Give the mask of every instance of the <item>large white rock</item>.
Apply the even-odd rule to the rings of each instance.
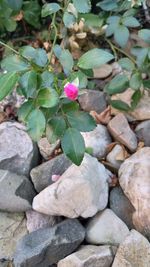
[[[93,151],[92,155],[98,158],[101,158],[105,156],[106,154],[108,145],[112,142],[111,138],[108,131],[106,127],[102,125],[97,125],[97,126],[93,131],[89,132],[83,132],[82,135],[84,139],[86,147],[91,147]]]
[[[133,223],[138,231],[142,233],[150,238],[150,215],[149,217],[150,211],[150,147],[144,147],[138,151],[129,158],[125,160],[125,161],[121,166],[119,170],[119,181],[122,188],[124,192],[136,210],[133,215]]]
[[[106,246],[101,246],[85,245],[87,246],[83,246],[76,252],[59,261],[57,266],[60,267],[104,267],[110,267],[114,258],[115,253],[116,251],[116,247]]]
[[[57,182],[49,186],[42,191],[34,198],[33,203],[33,209],[39,212],[50,215],[60,215],[65,216],[71,218],[75,218],[81,216],[85,218],[91,217],[97,213],[97,211],[102,210],[107,206],[108,198],[108,181],[110,173],[108,172],[102,164],[98,162],[98,160],[91,156],[86,154],[81,165],[80,166],[72,165],[70,166]]]
[[[132,230],[128,236],[122,244],[120,245],[118,250],[114,261],[112,267],[149,267],[150,265],[150,244],[146,238],[136,231],[134,230]]]
[[[86,241],[90,244],[96,244],[113,245],[117,245],[124,241],[126,237],[129,233],[128,227],[125,224],[119,217],[117,217],[113,211],[109,209],[105,209],[104,211],[100,212],[94,217],[90,219],[87,225],[86,232]]]

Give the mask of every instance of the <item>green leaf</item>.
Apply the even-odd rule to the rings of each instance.
[[[135,109],[140,100],[142,96],[142,94],[140,90],[137,90],[137,92],[136,90],[132,96],[131,107],[133,109]]]
[[[135,64],[128,58],[121,58],[118,62],[120,66],[124,69],[129,71],[133,71],[135,67]]]
[[[29,46],[24,46],[20,48],[19,53],[24,57],[30,60],[34,58],[35,58],[36,54],[36,49],[31,46],[27,45]]]
[[[7,2],[10,8],[16,11],[20,10],[22,6],[23,2],[23,0],[7,0]]]
[[[41,89],[38,94],[37,99],[37,104],[42,107],[49,108],[53,107],[57,105],[59,100],[58,95],[54,89],[48,88],[44,88],[46,89]]]
[[[142,84],[142,78],[140,74],[138,73],[136,73],[131,76],[129,84],[132,89],[136,90],[140,89],[140,88]]]
[[[110,61],[114,58],[114,56],[108,52],[104,50],[96,48],[90,50],[80,57],[80,58],[78,62],[78,67],[82,68],[83,69],[92,69],[98,67],[99,67],[104,64]]]
[[[70,13],[66,11],[65,13],[64,11],[63,20],[64,24],[66,28],[70,28],[74,26],[72,25],[74,25],[76,21],[76,17],[72,14],[70,14]]]
[[[61,144],[63,151],[70,160],[78,166],[80,165],[83,159],[85,151],[85,145],[84,140],[82,136],[79,131],[73,128],[68,128],[65,133],[62,139],[61,140]]]
[[[120,100],[111,100],[110,105],[111,103],[112,107],[122,111],[129,111],[131,109],[129,105],[126,103]]]
[[[81,14],[80,13],[79,18],[83,18],[85,20],[84,25],[88,27],[93,27],[98,28],[96,27],[101,27],[103,24],[104,19],[100,18],[99,16],[92,13],[88,13],[90,14]]]
[[[11,32],[15,31],[15,30],[17,26],[16,20],[15,22],[12,18],[4,18],[3,21],[5,27],[7,31]]]
[[[4,74],[0,76],[0,101],[4,99],[14,88],[18,80],[18,76],[16,72],[9,72],[11,73]]]
[[[118,7],[117,2],[117,0],[105,0],[103,1],[99,1],[101,2],[97,3],[97,6],[106,11],[111,11],[117,8]]]
[[[120,22],[121,18],[118,16],[110,16],[107,20],[108,25],[106,29],[106,37],[108,37],[112,35],[112,33],[113,35]]]
[[[66,115],[70,125],[71,125],[72,128],[75,128],[82,132],[86,132],[91,131],[96,127],[96,124],[92,116],[87,113],[83,111],[72,111],[66,114]]]
[[[150,89],[150,80],[143,80],[143,85],[146,90],[146,88]]]
[[[122,22],[125,26],[135,28],[140,26],[140,24],[137,19],[131,16],[127,16],[129,17],[123,17]]]
[[[150,44],[150,30],[148,29],[143,29],[138,32],[139,37],[145,41],[145,42]]]
[[[48,3],[50,4],[45,4],[42,8],[41,16],[44,17],[48,16],[54,13],[55,13],[61,9],[60,5],[56,3]]]
[[[89,13],[91,9],[91,1],[89,0],[73,0],[73,3],[75,7],[79,13]]]
[[[34,51],[36,51],[35,55],[33,59],[33,62],[38,65],[38,66],[43,67],[47,64],[48,59],[47,54],[45,50],[41,48],[38,48]]]
[[[24,94],[26,98],[33,97],[35,96],[37,87],[37,73],[34,71],[29,71],[27,72],[21,76],[20,81],[19,79],[19,83],[22,88],[21,87],[23,94]]]
[[[39,27],[40,29],[40,19],[41,11],[41,7],[38,2],[38,0],[31,0],[29,1],[23,1],[23,12],[24,18],[27,22],[28,23],[34,27],[38,29]]]
[[[128,41],[129,37],[129,32],[128,28],[123,25],[119,25],[115,30],[114,34],[114,38],[117,43],[118,44],[120,45],[118,46],[125,47]]]
[[[73,67],[74,63],[73,58],[70,52],[68,51],[70,50],[63,50],[59,58],[60,62],[63,67],[65,74],[69,74],[71,71]]]
[[[18,113],[19,120],[25,122],[27,121],[28,117],[33,109],[34,109],[34,101],[30,99],[31,100],[26,101],[28,102],[23,103],[21,107],[19,108]]]
[[[46,129],[46,134],[47,138],[50,143],[54,143],[63,136],[66,129],[66,123],[63,117],[59,116],[56,116],[54,117],[48,121],[48,123]]]
[[[132,54],[136,56],[137,58],[137,62],[138,66],[139,66],[141,67],[144,63],[147,57],[149,49],[148,47],[143,48],[139,47],[136,47],[131,49]]]
[[[15,55],[11,55],[2,60],[1,64],[1,68],[4,70],[6,70],[10,72],[13,71],[25,71],[29,69],[30,65],[25,62],[26,61],[21,60],[19,56]]]
[[[109,94],[111,95],[124,92],[128,87],[129,86],[129,82],[128,77],[124,74],[119,74],[117,75],[111,80],[106,89]]]
[[[38,109],[36,109],[32,111],[28,117],[27,124],[27,129],[29,134],[34,141],[38,141],[41,137],[43,134],[45,130],[45,128],[46,122],[45,117],[42,112]]]
[[[79,71],[75,72],[71,73],[72,74],[68,77],[68,81],[71,82],[73,82],[77,77],[79,80],[79,86],[77,86],[81,89],[85,88],[84,89],[87,87],[87,83],[88,83],[87,77],[83,72]]]
[[[53,84],[54,80],[54,74],[48,71],[44,71],[41,76],[42,80],[42,82],[41,87],[46,88],[52,87],[50,86]]]

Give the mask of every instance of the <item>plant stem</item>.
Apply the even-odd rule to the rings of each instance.
[[[123,54],[127,57],[136,65],[136,60],[126,52],[120,48],[114,45],[111,41],[106,38],[105,41],[106,39],[106,41],[110,46],[115,55],[115,60],[116,58],[116,51],[114,50],[116,50]]]
[[[0,44],[5,47],[12,51],[16,54],[19,55],[19,52],[14,49],[8,45],[1,41],[0,40]]]
[[[56,14],[55,12],[52,19],[51,28],[52,29],[54,29],[55,34],[53,42],[51,49],[50,55],[49,58],[49,63],[51,63],[53,52],[53,50],[57,40],[57,37],[58,33],[56,25],[55,24]]]
[[[114,54],[115,60],[116,62],[118,58],[116,51],[116,49],[115,49],[113,44],[112,44],[110,40],[106,39],[105,39],[107,43],[108,43],[112,50]]]

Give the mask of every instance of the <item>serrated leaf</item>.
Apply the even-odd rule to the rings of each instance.
[[[131,16],[127,16],[129,17],[124,17],[122,20],[122,22],[125,26],[135,28],[140,26],[140,24],[137,19]]]
[[[19,83],[21,86],[22,91],[26,98],[33,97],[34,97],[36,92],[37,86],[37,73],[34,71],[29,71],[27,72],[21,76],[20,81],[19,79]]]
[[[132,96],[131,101],[131,108],[134,109],[135,109],[140,100],[142,96],[142,94],[140,90],[137,90],[137,92],[136,90]]]
[[[133,71],[135,67],[135,64],[128,58],[121,58],[118,62],[120,66],[124,69],[129,71]]]
[[[79,13],[89,13],[91,9],[91,1],[89,0],[73,0],[73,3],[75,7]]]
[[[34,27],[38,29],[41,26],[40,23],[41,7],[38,1],[39,0],[31,0],[29,1],[23,1],[23,12],[24,18],[27,22],[28,23]]]
[[[54,79],[54,74],[53,73],[48,71],[44,71],[41,76],[42,80],[41,88],[47,88],[51,87],[52,83],[53,85]]]
[[[70,13],[66,11],[63,16],[63,21],[66,28],[72,28],[76,21],[76,17],[72,14],[70,14]]]
[[[4,74],[0,76],[0,101],[4,99],[14,88],[16,83],[17,83],[18,80],[18,76],[16,72],[9,72],[11,73]]]
[[[117,43],[118,44],[120,45],[118,46],[125,47],[128,41],[129,37],[129,32],[128,28],[123,25],[119,25],[115,30],[114,34],[114,38]]]
[[[46,134],[47,138],[50,143],[54,143],[63,136],[66,129],[66,123],[63,117],[59,116],[56,116],[54,117],[48,121],[48,123],[46,129]]]
[[[131,108],[128,104],[120,100],[111,100],[110,105],[111,103],[112,107],[122,111],[129,111]]]
[[[117,2],[117,0],[112,0],[114,1],[110,0],[105,0],[101,1],[98,3],[97,4],[98,7],[102,7],[100,8],[106,11],[111,11],[117,8],[118,7]]]
[[[109,94],[111,95],[124,92],[128,87],[129,86],[129,82],[128,77],[124,74],[119,74],[113,78],[108,85],[106,89],[108,93]]]
[[[83,69],[91,69],[99,67],[104,64],[110,61],[114,58],[114,56],[108,52],[104,50],[96,48],[95,48],[91,50],[90,50],[80,57],[79,61],[78,62],[78,67],[82,68]]]
[[[45,128],[46,122],[45,117],[42,112],[38,109],[34,109],[30,114],[28,117],[27,122],[27,130],[29,134],[34,141],[38,141],[42,136],[45,130]]]
[[[80,165],[83,159],[85,151],[85,145],[84,140],[82,136],[79,131],[73,128],[68,128],[65,133],[62,139],[61,140],[61,144],[63,151],[70,160],[78,166]]]
[[[1,64],[1,68],[4,70],[6,70],[10,72],[13,71],[25,71],[29,69],[30,65],[24,61],[20,59],[20,57],[16,55],[11,55],[2,60]]]
[[[66,115],[70,125],[71,125],[72,128],[75,128],[82,132],[86,132],[91,131],[96,127],[96,124],[92,116],[87,113],[83,111],[72,111],[66,114]]]
[[[30,60],[34,58],[36,54],[36,49],[31,46],[27,45],[29,46],[24,46],[20,48],[19,53],[24,57]]]
[[[73,67],[74,63],[72,55],[69,51],[70,50],[63,50],[59,58],[60,62],[63,67],[65,74],[66,74],[68,75],[71,71]]]
[[[41,89],[39,92],[36,100],[38,105],[42,107],[49,108],[56,106],[58,103],[59,99],[58,95],[54,89],[48,88],[43,88],[45,89]]]
[[[34,63],[41,67],[43,67],[47,64],[48,58],[45,50],[41,48],[37,48],[39,49],[36,49],[36,52],[34,57],[33,60]]]
[[[7,0],[7,2],[10,8],[16,11],[20,10],[22,6],[23,2],[23,0]]]
[[[42,8],[41,16],[44,17],[51,15],[51,14],[55,13],[61,9],[60,5],[56,3],[47,3],[49,4],[46,3]]]
[[[63,112],[67,113],[65,112],[67,112],[79,110],[79,104],[78,103],[74,101],[70,101],[69,99],[65,98],[62,100],[62,108]]]
[[[30,99],[31,100],[26,101],[28,102],[23,103],[21,107],[19,108],[18,113],[19,120],[25,122],[27,121],[28,117],[33,109],[34,109],[34,101]]]
[[[131,76],[129,84],[130,86],[133,90],[137,90],[140,89],[140,88],[142,84],[142,78],[140,74],[139,73],[135,73]]]
[[[138,32],[139,37],[145,41],[145,42],[150,44],[150,30],[148,29],[143,29]]]

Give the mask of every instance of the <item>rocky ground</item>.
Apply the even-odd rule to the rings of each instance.
[[[0,125],[0,267],[84,267],[150,267],[150,215],[150,133],[150,96],[146,93],[134,111],[128,115],[109,108],[105,93],[97,90],[85,90],[84,94],[79,97],[81,108],[91,113],[97,121],[97,127],[93,132],[82,133],[87,147],[92,148],[92,155],[86,154],[81,165],[77,167],[68,160],[65,155],[60,153],[59,142],[52,145],[47,142],[46,138],[42,138],[38,144],[34,144],[23,125],[4,116]],[[105,78],[113,72],[109,66],[102,75],[102,69],[96,74],[96,78]],[[129,102],[131,94],[129,88],[125,93],[114,97]],[[1,115],[4,115],[2,110]]]

